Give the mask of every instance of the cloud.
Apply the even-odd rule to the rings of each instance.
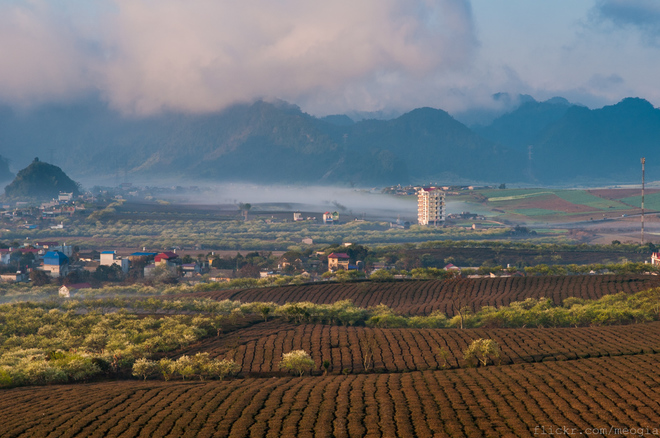
[[[644,37],[646,42],[653,45],[658,45],[660,34],[660,3],[655,0],[598,0],[592,11],[594,21],[602,23],[609,23],[620,28],[635,28],[639,30]]]
[[[470,64],[477,47],[469,0],[337,0],[333,2],[314,2],[295,0],[237,2],[220,0],[102,0],[97,2],[25,0],[0,2],[0,99],[13,104],[26,105],[67,98],[90,92],[99,93],[114,107],[125,113],[143,115],[166,110],[201,112],[221,109],[233,103],[261,98],[276,97],[319,108],[374,110],[400,102],[408,97],[405,92],[408,86],[420,99],[424,93],[423,84],[432,84],[440,74],[461,70]]]

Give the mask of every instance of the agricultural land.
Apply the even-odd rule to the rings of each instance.
[[[421,436],[508,436],[529,437],[569,430],[576,434],[653,436],[660,420],[660,378],[656,372],[660,353],[660,282],[657,276],[628,274],[353,282],[178,293],[113,296],[109,294],[66,300],[53,298],[0,305],[1,333],[0,412],[4,412],[1,436],[310,436]],[[289,373],[282,363],[287,353],[303,350],[312,360],[297,373]],[[478,357],[468,356],[469,347],[485,340],[498,346]]]

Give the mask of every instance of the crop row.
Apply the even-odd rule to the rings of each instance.
[[[236,291],[221,291],[193,293],[185,296],[207,297],[219,300],[230,299],[244,302],[271,301],[280,304],[291,302],[307,301],[319,304],[330,304],[337,301],[349,299],[358,307],[369,307],[384,304],[398,312],[413,315],[424,315],[439,310],[449,316],[453,316],[457,307],[471,306],[473,312],[486,305],[503,306],[515,301],[521,301],[527,298],[551,298],[555,304],[559,304],[568,297],[576,297],[586,299],[597,299],[605,295],[623,292],[628,294],[655,287],[660,286],[660,280],[657,276],[639,275],[576,275],[572,276],[552,276],[462,279],[458,280],[431,280],[388,282],[327,283],[248,289]]]
[[[330,373],[377,371],[399,372],[411,370],[430,370],[465,366],[462,353],[473,340],[481,338],[495,340],[501,348],[500,364],[505,364],[568,360],[589,357],[628,355],[643,353],[660,352],[660,322],[622,326],[594,327],[501,329],[434,329],[347,327],[316,324],[295,325],[279,321],[258,324],[223,337],[209,338],[177,352],[177,356],[206,352],[212,357],[234,359],[240,366],[243,375],[278,375],[281,371],[278,364],[284,353],[301,349],[309,353],[315,361],[315,372],[320,375],[323,361],[330,361]]]
[[[13,389],[0,392],[0,410],[3,414],[2,436],[163,436],[229,436],[233,437],[290,436],[310,437],[383,436],[427,437],[434,436],[534,436],[550,430],[573,430],[575,435],[592,432],[621,436],[634,429],[636,435],[651,435],[660,422],[660,378],[656,371],[660,355],[639,355],[473,369],[384,374],[236,380],[227,382],[120,382]]]

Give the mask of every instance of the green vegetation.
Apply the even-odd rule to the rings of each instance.
[[[303,350],[295,350],[284,354],[280,363],[280,367],[296,374],[302,377],[304,373],[310,371],[314,368],[315,362],[307,352]]]
[[[29,238],[33,240],[46,239],[65,239],[68,244],[84,247],[92,240],[97,239],[107,247],[132,247],[165,248],[200,245],[204,248],[231,250],[286,250],[300,247],[301,238],[312,238],[316,245],[326,245],[348,241],[369,245],[374,245],[447,239],[491,239],[504,238],[509,230],[505,227],[473,230],[464,228],[425,227],[414,225],[407,229],[390,229],[388,223],[354,221],[332,226],[301,222],[269,223],[260,219],[246,221],[204,220],[134,219],[120,214],[108,215],[103,212],[95,223],[76,217],[62,219],[66,227],[62,230],[24,230],[2,233],[5,240]]]
[[[112,313],[100,314],[92,303],[66,303],[56,300],[37,303],[24,303],[9,305],[0,305],[0,386],[15,386],[86,380],[106,376],[124,376],[131,372],[133,365],[137,360],[177,349],[210,335],[216,335],[226,320],[218,315],[183,315],[141,318],[121,308]]]
[[[530,217],[540,216],[557,215],[565,215],[568,214],[560,211],[544,209],[540,208],[526,208],[522,209],[517,209],[513,210],[514,213]]]
[[[573,204],[580,205],[585,205],[599,210],[620,209],[630,209],[630,206],[622,203],[618,201],[605,199],[591,194],[583,190],[558,190],[553,193],[563,199]]]
[[[438,328],[557,327],[627,324],[648,322],[660,319],[660,287],[629,295],[622,293],[605,296],[597,300],[569,298],[557,306],[549,299],[528,299],[498,308],[487,306],[473,312],[463,305],[451,319],[439,310],[423,317],[398,314],[383,304],[370,308],[361,308],[346,300],[328,304],[315,304],[308,302],[291,302],[283,305],[261,302],[244,303],[229,300],[136,298],[118,297],[81,300],[50,299],[42,301],[0,305],[0,386],[9,387],[13,386],[82,381],[106,377],[126,377],[132,375],[145,379],[159,374],[166,380],[173,378],[221,378],[238,372],[238,365],[227,359],[212,359],[203,354],[171,360],[163,355],[210,336],[219,336],[223,327],[255,319],[282,318],[294,324],[310,323],[387,328]],[[466,361],[476,361],[484,365],[497,356],[497,349],[483,342],[465,351]],[[301,353],[294,358],[284,357],[280,366],[301,375],[313,367],[315,362]],[[369,344],[362,347],[368,356]]]
[[[660,211],[660,192],[656,193],[646,194],[644,201],[645,205],[645,210],[650,211]],[[621,201],[625,203],[636,207],[641,208],[641,195],[621,199]]]
[[[230,359],[211,359],[209,353],[198,353],[191,357],[184,355],[176,360],[165,358],[155,361],[144,358],[136,360],[132,368],[132,376],[139,377],[145,379],[161,374],[164,380],[169,381],[172,377],[179,376],[183,379],[197,377],[201,380],[205,380],[209,378],[217,378],[221,380],[228,375],[234,374],[240,370],[240,366],[234,361]]]
[[[495,359],[500,359],[500,349],[498,343],[491,339],[481,339],[481,338],[473,341],[463,352],[465,362],[470,366],[476,366],[480,364],[483,366],[487,366],[489,361],[495,362]]]

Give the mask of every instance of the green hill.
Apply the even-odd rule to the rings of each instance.
[[[59,167],[40,161],[36,158],[27,168],[21,170],[11,184],[5,187],[5,196],[12,198],[54,198],[58,196],[60,192],[73,193],[77,196],[80,191],[79,185],[68,177]]]

